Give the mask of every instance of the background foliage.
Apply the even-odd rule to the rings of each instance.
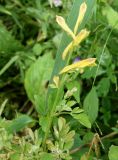
[[[43,123],[42,117],[38,117],[40,113],[45,114],[44,105],[45,101],[43,97],[47,92],[48,82],[51,76],[51,72],[53,68],[57,50],[59,46],[62,35],[62,31],[56,23],[55,20],[55,15],[61,15],[66,18],[70,11],[73,1],[69,0],[65,1],[63,0],[61,6],[50,5],[49,1],[37,0],[24,1],[20,0],[1,0],[0,3],[0,92],[0,158],[8,159],[10,154],[10,160],[21,159],[38,159],[41,151],[42,153],[41,142],[41,132],[39,135],[40,125],[45,129],[46,124]],[[117,136],[118,130],[117,126],[118,94],[117,82],[118,76],[118,23],[118,2],[110,0],[99,0],[94,4],[93,11],[93,15],[87,23],[86,26],[91,32],[88,38],[83,42],[79,48],[75,49],[71,61],[78,57],[82,59],[90,57],[96,57],[98,66],[91,68],[86,68],[83,74],[77,75],[76,79],[73,83],[67,84],[65,92],[72,89],[76,85],[79,89],[78,93],[73,95],[69,100],[69,104],[67,105],[65,99],[61,105],[62,109],[64,105],[76,107],[79,103],[80,107],[84,108],[85,112],[89,117],[93,127],[91,129],[83,127],[82,124],[88,127],[88,122],[84,116],[83,123],[79,124],[68,115],[63,115],[69,123],[69,127],[76,132],[74,139],[74,144],[70,151],[71,155],[75,160],[79,158],[83,155],[81,159],[85,160],[85,154],[89,149],[90,143],[93,139],[95,133],[98,133],[103,143],[98,145],[99,150],[92,150],[90,159],[97,157],[96,151],[101,150],[97,159],[105,159],[116,160],[118,148],[118,140]],[[31,88],[30,84],[34,90],[34,96],[30,91],[26,93],[25,88]],[[47,157],[52,160],[52,155],[47,153],[47,154],[41,155],[45,160]],[[36,80],[37,75],[40,71],[46,75]],[[68,126],[63,119],[59,119],[59,123],[62,120],[64,129]],[[32,77],[29,87],[24,84],[29,80],[29,77]],[[68,135],[71,140],[72,135],[67,131]],[[41,99],[36,98],[39,93]],[[60,65],[58,60],[58,64],[60,68],[64,65]],[[68,144],[73,143],[70,141],[66,143]],[[73,150],[77,147],[78,151]],[[38,93],[35,88],[39,89]],[[64,141],[67,138],[63,137]],[[76,99],[77,104],[74,103]],[[65,156],[69,159],[68,155]],[[47,67],[50,70],[46,70]],[[50,146],[49,151],[51,152]]]

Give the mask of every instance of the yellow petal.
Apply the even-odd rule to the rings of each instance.
[[[69,65],[65,67],[61,70],[59,74],[62,74],[66,72],[70,71],[74,69],[78,69],[81,68],[79,69],[89,66],[97,65],[95,64],[96,58],[87,58],[89,59],[82,60],[71,65]]]
[[[58,76],[54,76],[53,79],[54,83],[57,88],[59,87],[59,77]]]
[[[80,44],[89,34],[90,32],[85,29],[82,29],[75,38],[74,41],[74,46],[76,46]]]
[[[74,40],[75,36],[74,33],[72,31],[68,26],[63,17],[59,16],[56,16],[56,21],[61,27],[64,31],[66,31]]]
[[[77,32],[78,28],[82,21],[84,17],[85,13],[87,9],[87,6],[85,2],[81,4],[78,17],[76,24],[75,23],[74,34],[78,33]]]
[[[62,54],[62,58],[64,61],[66,57],[69,52],[73,46],[73,42],[71,42],[64,50],[64,52]]]
[[[78,45],[89,35],[89,31],[86,30],[86,29],[82,29],[84,30],[81,30],[77,36],[75,38],[65,49],[62,55],[62,58],[64,61],[69,52],[72,48]]]

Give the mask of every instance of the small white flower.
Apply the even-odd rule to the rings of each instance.
[[[62,5],[62,1],[60,0],[53,0],[54,6],[57,7],[61,6]]]

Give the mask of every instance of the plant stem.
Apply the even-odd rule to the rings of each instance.
[[[42,145],[44,149],[45,151],[46,149],[46,140],[49,134],[50,129],[52,124],[53,118],[55,115],[55,108],[57,104],[59,95],[60,95],[60,91],[61,91],[64,85],[65,79],[66,74],[63,74],[61,78],[60,85],[60,86],[57,91],[55,101],[54,102],[51,110],[47,116],[49,117],[48,126],[46,130]],[[72,52],[73,51],[71,51],[66,62],[66,65],[65,66],[69,64],[70,59]]]
[[[44,150],[46,150],[46,140],[49,134],[49,133],[51,126],[54,114],[55,110],[55,108],[57,101],[59,93],[59,90],[61,89],[58,89],[54,103],[51,111],[47,116],[49,117],[48,123],[49,122],[47,129],[45,133],[45,134],[42,146],[44,147]]]

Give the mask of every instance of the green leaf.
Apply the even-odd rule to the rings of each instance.
[[[118,146],[116,146],[112,145],[109,150],[109,155],[108,153],[109,160],[117,160],[118,158]]]
[[[39,58],[35,63],[31,65],[31,66],[28,70],[25,77],[25,87],[27,94],[29,98],[33,103],[36,107],[36,109],[39,113],[44,115],[45,113],[45,108],[46,94],[47,90],[46,85],[48,81],[50,78],[54,62],[54,60],[52,58],[51,54],[45,54],[44,56],[40,57]]]
[[[49,124],[49,117],[45,116],[40,116],[39,123],[41,126],[43,131],[45,132]]]
[[[85,68],[84,72],[81,77],[84,79],[87,78],[85,79],[95,78],[95,76],[99,76],[105,73],[106,71],[101,68],[103,67],[99,67],[99,68],[98,72],[97,70],[98,66],[96,66],[89,68],[90,67],[86,68]],[[96,72],[97,71],[97,74]]]
[[[102,12],[104,16],[105,15],[106,16],[108,21],[109,25],[115,29],[118,29],[118,12],[116,12],[113,8],[108,5],[104,8],[103,8]]]
[[[97,47],[96,52],[97,58],[99,62],[100,60],[100,65],[104,67],[109,67],[107,66],[111,65],[112,61],[112,56],[108,49],[107,48],[105,49],[103,54],[102,55],[102,59],[101,56],[102,51],[103,53],[103,48],[101,47]]]
[[[94,136],[94,133],[90,132],[88,132],[84,135],[83,140],[84,145],[85,144],[91,142]]]
[[[12,15],[11,12],[1,5],[0,6],[0,12],[11,16]]]
[[[20,115],[19,117],[13,120],[9,123],[7,123],[9,124],[5,126],[7,127],[5,127],[8,132],[11,133],[17,132],[21,130],[27,126],[29,124],[34,122],[34,120],[30,117],[27,115]]]
[[[91,124],[88,116],[86,115],[88,114],[82,113],[78,114],[71,114],[73,118],[77,119],[79,122],[80,123],[83,125],[88,128],[91,128]]]
[[[41,44],[36,43],[33,47],[33,51],[37,57],[38,56],[42,53],[43,48]]]
[[[110,86],[110,82],[109,78],[102,78],[99,83],[97,87],[98,95],[101,96],[106,96],[108,94]]]
[[[54,158],[52,154],[50,153],[43,153],[41,156],[40,160],[54,160]]]
[[[84,110],[78,107],[75,107],[72,111],[71,113],[76,114],[83,112],[84,112]]]
[[[78,103],[80,102],[80,98],[81,86],[79,81],[74,81],[70,82],[67,84],[66,85],[68,89],[69,90],[73,90],[71,89],[76,88],[77,90],[77,91],[73,93],[73,95]]]
[[[98,113],[98,95],[97,97],[96,89],[93,87],[90,92],[89,92],[84,100],[84,102],[83,107],[86,114],[88,115],[91,122],[92,124],[94,122],[97,117]]]
[[[0,70],[0,76],[5,72],[6,72],[7,69],[9,69],[9,67],[19,59],[19,56],[15,55],[17,56],[12,57],[5,66],[1,69]]]

